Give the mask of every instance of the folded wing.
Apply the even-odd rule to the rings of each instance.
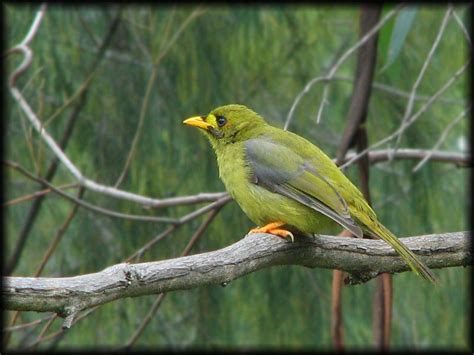
[[[328,179],[319,173],[316,168],[303,159],[298,153],[278,142],[269,138],[261,137],[245,141],[246,161],[250,169],[252,182],[272,192],[280,194],[296,201],[330,218],[359,237],[363,237],[363,232],[357,223],[351,218],[347,204],[345,200]]]

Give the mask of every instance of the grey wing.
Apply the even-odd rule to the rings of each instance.
[[[296,201],[330,218],[359,237],[363,238],[363,232],[357,223],[351,218],[347,204],[345,200],[328,180],[309,165],[297,154],[290,149],[269,139],[259,138],[245,141],[246,160],[252,173],[251,178],[252,182],[272,192],[280,194]],[[285,169],[280,168],[285,165]]]

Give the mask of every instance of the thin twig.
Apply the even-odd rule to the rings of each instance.
[[[359,139],[366,136],[366,130],[365,125],[371,93],[373,78],[377,56],[378,33],[375,33],[364,45],[359,48],[357,58],[356,77],[354,82],[350,105],[347,114],[346,125],[344,131],[343,136],[337,151],[337,163],[339,166],[346,155],[349,148],[357,143],[357,149],[364,149],[366,146],[361,146],[360,142],[366,139]],[[362,6],[359,27],[359,36],[363,38],[370,29],[380,21],[380,16],[381,10],[380,6],[371,6]],[[365,170],[364,176],[368,178],[368,159],[360,169]],[[362,186],[367,184],[361,179]],[[366,186],[363,190],[368,190],[368,186]]]
[[[50,244],[37,269],[33,277],[39,277],[41,274],[46,264],[59,243],[62,237],[66,231],[69,225],[77,211],[79,205],[75,204],[66,219],[62,226],[58,230],[54,239]],[[78,193],[78,198],[81,198],[84,191],[81,187]],[[18,318],[18,314],[14,314],[12,320],[13,318],[12,324],[14,324]]]
[[[137,262],[141,259],[142,255],[154,245],[169,235],[174,231],[180,227],[182,225],[173,225],[168,227],[162,232],[149,241],[148,242],[125,259],[124,262],[133,262],[131,261]]]
[[[2,204],[3,207],[11,206],[17,204],[29,201],[38,197],[47,195],[53,191],[53,190],[48,188],[46,189],[40,190],[31,194],[25,195],[8,201]],[[80,187],[77,183],[68,183],[70,184],[66,184],[58,186],[57,187],[58,189],[63,190]]]
[[[130,165],[136,150],[137,145],[141,134],[148,105],[154,83],[158,72],[158,68],[161,61],[166,55],[173,45],[178,39],[182,33],[191,22],[191,21],[200,16],[205,12],[203,9],[197,8],[186,18],[170,40],[166,45],[163,45],[154,61],[151,74],[148,80],[143,100],[140,111],[138,123],[125,164],[114,186],[115,189],[121,184]]]
[[[209,211],[224,205],[232,200],[232,198],[230,195],[226,195],[207,205],[184,216],[178,219],[179,223],[183,224],[188,222],[193,219]]]
[[[308,83],[303,91],[299,93],[295,100],[299,101],[309,90],[314,84],[321,82],[339,81],[352,82],[354,81],[354,78],[346,76],[334,76],[329,79],[325,76],[321,76],[313,79]],[[373,88],[393,95],[408,99],[411,97],[411,93],[395,88],[388,85],[376,82],[372,83]],[[465,104],[465,100],[461,100],[445,98],[441,98],[437,101],[445,103],[463,105]],[[428,101],[430,98],[430,96],[424,95],[415,95],[413,100],[420,101]],[[291,121],[288,118],[292,119],[293,115],[294,107],[292,107],[293,112],[291,110],[285,122],[284,129],[287,130]]]
[[[41,184],[46,186],[55,192],[68,200],[81,206],[82,207],[97,213],[103,214],[110,217],[146,222],[165,223],[176,225],[183,224],[215,208],[228,202],[232,199],[228,194],[222,195],[222,197],[206,206],[178,218],[137,215],[127,214],[118,212],[101,207],[96,206],[85,201],[77,198],[60,190],[56,187],[42,178],[35,176],[22,167],[17,163],[10,161],[3,161],[4,164],[12,168],[33,180]]]
[[[123,347],[119,347],[125,349],[129,350],[136,342],[143,332],[146,327],[153,318],[156,313],[161,305],[164,299],[168,293],[164,292],[159,294],[149,311],[144,318],[132,336],[131,336]]]
[[[137,251],[125,259],[123,262],[130,262],[133,260],[136,262],[143,254],[146,251],[159,241],[169,235],[174,231],[180,227],[180,225],[173,225],[168,228]],[[198,229],[195,234],[191,237],[190,241],[183,251],[183,255],[188,255],[197,238],[201,235],[221,208],[226,204],[224,203],[220,205],[216,205],[214,210],[210,213],[208,217]],[[85,311],[87,312],[73,320],[71,326],[75,324],[98,308],[100,306],[95,306]],[[60,330],[41,339],[38,339],[38,342],[43,341],[49,340],[58,336],[62,335],[64,333],[64,329],[60,329]]]
[[[153,60],[151,55],[148,49],[144,44],[142,40],[142,35],[138,34],[135,28],[139,27],[136,22],[131,21],[131,17],[133,16],[133,11],[128,10],[131,12],[127,15],[126,23],[127,22],[131,25],[126,27],[129,29],[133,36],[138,46],[138,47],[142,52],[146,58],[150,65],[152,65]],[[150,28],[149,31],[153,31],[156,29],[154,28]]]
[[[14,326],[10,326],[3,328],[3,332],[12,332],[25,329],[30,327],[35,326],[45,321],[57,316],[56,314],[52,314],[45,317],[26,323]]]
[[[461,29],[470,47],[471,45],[472,47],[472,43],[470,35],[463,22],[453,8],[452,14],[455,20]]]
[[[6,273],[11,274],[17,265],[27,241],[30,232],[38,214],[41,208],[44,197],[42,196],[34,201],[29,211],[25,222],[22,227],[10,260],[6,268]],[[73,129],[86,100],[86,95],[91,81],[87,80],[78,92],[78,101],[75,107],[72,111],[68,119],[62,136],[59,142],[59,148],[63,150],[65,149],[69,140],[72,135]],[[89,79],[93,77],[92,73],[96,71],[102,61],[105,50],[111,41],[120,21],[120,10],[116,14],[102,43],[97,56],[94,59],[88,71],[92,75],[89,75]],[[44,177],[45,181],[52,181],[56,173],[59,164],[59,160],[56,156],[51,162]],[[20,91],[15,86],[14,90],[17,94],[23,97]],[[65,104],[68,105],[72,102],[72,99]]]
[[[12,89],[16,84],[17,78],[25,72],[30,66],[32,62],[32,52],[29,46],[30,43],[33,39],[39,29],[43,18],[47,9],[47,4],[43,3],[40,7],[31,26],[30,27],[29,31],[21,43],[9,50],[7,54],[17,52],[21,52],[24,56],[22,63],[14,70],[9,79],[9,85]],[[3,340],[4,347],[8,344],[10,332],[9,334],[8,332]],[[13,326],[18,318],[18,313],[14,315],[10,325]],[[10,265],[8,266],[6,271],[11,271]],[[15,88],[18,92],[19,93],[18,89]],[[15,259],[12,260],[15,262]]]
[[[347,275],[345,271],[334,269],[332,275],[331,303],[331,334],[333,345],[336,351],[340,351],[344,350],[344,329],[343,324],[342,301],[342,288],[344,284],[344,280]],[[353,237],[352,233],[346,230],[344,230],[338,235],[344,237]]]
[[[65,102],[57,109],[55,111],[51,116],[46,119],[43,126],[46,127],[50,125],[54,120],[57,117],[62,113],[74,102],[86,92],[89,88],[94,78],[98,68],[97,66],[87,77],[75,92],[67,98]]]
[[[293,118],[293,114],[297,106],[304,95],[311,89],[313,85],[322,81],[334,80],[334,78],[330,79],[327,78],[327,76],[320,76],[314,78],[306,84],[303,90],[296,96],[294,101],[287,116],[284,127],[283,129],[286,130],[291,122],[292,118]]]
[[[406,124],[412,113],[415,99],[416,92],[432,59],[435,51],[444,33],[450,17],[451,16],[452,6],[450,3],[441,24],[434,42],[425,60],[416,80],[412,87],[411,92],[402,121],[402,126]],[[397,135],[397,138],[393,150],[396,151],[400,143],[401,138],[403,134]]]
[[[36,340],[36,344],[56,338],[59,336],[63,335],[67,330],[66,328],[62,328],[57,331],[50,334],[41,338],[37,338]],[[71,326],[75,324],[89,315],[94,311],[100,307],[98,306],[94,306],[84,311],[81,315],[74,319],[72,324]],[[52,316],[57,317],[57,313]]]
[[[137,261],[143,254],[145,252],[158,242],[165,238],[182,225],[190,221],[211,210],[219,209],[226,204],[231,200],[230,196],[225,196],[209,205],[197,211],[195,211],[185,216],[185,218],[180,220],[180,223],[171,226],[166,229],[161,233],[148,242],[138,250],[128,257],[125,261],[126,262],[133,260]]]
[[[438,98],[446,91],[467,68],[471,61],[470,57],[465,64],[452,75],[449,79],[420,109],[412,116],[407,120],[405,124],[400,127],[393,133],[381,140],[373,144],[366,149],[361,152],[357,154],[340,167],[343,169],[350,165],[375,148],[380,146],[392,140],[401,134],[417,120]]]
[[[202,200],[196,198],[196,196],[184,196],[179,198],[165,199],[155,199],[132,193],[97,183],[85,177],[67,156],[61,148],[49,134],[19,90],[14,85],[18,76],[26,70],[31,63],[31,59],[29,56],[18,69],[13,72],[10,78],[10,90],[13,96],[34,127],[59,160],[63,163],[66,168],[76,179],[81,185],[90,190],[114,197],[128,200],[148,206],[159,207],[164,207],[181,204],[196,203],[202,202]],[[24,52],[26,57],[29,53],[31,57],[31,52],[27,46],[17,46],[12,49]],[[220,197],[213,196],[211,200],[215,200]],[[208,195],[205,200],[209,199]]]
[[[134,345],[143,332],[146,327],[154,316],[155,316],[167,293],[161,293],[157,298],[147,314],[142,321],[138,328],[125,344],[125,348],[129,349]],[[222,206],[219,206],[211,212],[198,228],[190,239],[188,243],[185,248],[181,254],[181,256],[185,256],[189,254],[189,253],[200,238],[203,234],[209,225],[218,213]]]
[[[82,207],[97,213],[103,214],[110,217],[117,218],[139,221],[163,223],[178,224],[180,219],[178,219],[167,217],[160,217],[140,215],[134,215],[122,213],[96,206],[62,191],[44,179],[33,175],[17,163],[9,161],[3,161],[4,164],[12,168],[26,176],[32,180],[37,182],[49,188],[66,199],[81,206]]]
[[[38,267],[35,273],[35,278],[41,275],[44,268],[64,235],[68,228],[72,220],[76,214],[78,210],[79,204],[74,204],[72,208],[61,227],[58,229],[55,236],[51,242]],[[77,199],[81,199],[84,192],[84,188],[80,188],[77,195]]]
[[[374,82],[373,84],[373,88],[388,93],[401,97],[408,99],[411,97],[410,93],[397,89],[385,84]],[[459,99],[439,98],[438,102],[442,102],[447,104],[464,105],[466,100]],[[430,96],[424,95],[415,95],[413,100],[420,101],[428,101],[430,98]],[[336,77],[339,78],[343,80],[343,77]],[[353,79],[347,78],[348,81]]]
[[[41,342],[44,337],[46,333],[50,328],[58,316],[59,315],[55,314],[53,315],[55,316],[48,320],[48,321],[44,326],[35,340],[26,346],[21,349],[23,350],[30,350],[35,347]]]
[[[22,42],[9,50],[8,53],[20,52],[23,53],[24,57],[23,61],[11,75],[9,79],[9,86],[11,87],[15,86],[18,77],[24,73],[28,69],[31,64],[33,56],[31,50],[29,46],[34,37],[38,31],[47,8],[47,4],[43,3],[40,7],[32,24],[29,31],[25,37]]]
[[[413,173],[417,172],[424,164],[428,162],[428,160],[432,157],[434,153],[445,140],[448,135],[454,126],[461,121],[461,120],[471,109],[471,105],[467,108],[449,123],[441,135],[436,143],[426,156],[412,169]]]
[[[287,116],[285,124],[285,130],[289,125],[295,109],[301,99],[310,89],[316,82],[324,81],[325,85],[323,91],[323,96],[321,100],[321,104],[318,110],[318,114],[316,120],[318,124],[320,121],[323,109],[322,107],[327,103],[328,89],[326,89],[328,83],[342,64],[361,46],[364,44],[376,33],[401,9],[403,5],[398,5],[396,8],[387,13],[383,19],[382,19],[357,42],[342,55],[325,76],[321,76],[314,78],[306,84],[304,88],[296,97]]]
[[[460,153],[461,152],[439,151],[433,151],[421,149],[403,148],[399,148],[392,158],[396,160],[415,160],[422,159],[429,154],[432,154],[431,161],[443,162],[444,163],[452,163],[458,166],[463,166],[465,167],[470,165],[471,158],[470,154]],[[373,164],[390,160],[392,151],[392,149],[382,149],[368,152],[370,162]],[[345,156],[345,162],[348,162],[358,154],[350,152]]]
[[[347,51],[345,53],[332,68],[329,72],[327,76],[328,78],[332,78],[341,65],[360,47],[363,45],[383,27],[403,6],[403,4],[399,4],[396,8],[392,10],[382,19],[370,30],[366,32],[364,36],[352,47]],[[323,97],[321,101],[321,108],[319,109],[316,121],[319,125],[324,105],[327,102],[328,90],[326,90],[328,83],[326,82],[323,93]]]

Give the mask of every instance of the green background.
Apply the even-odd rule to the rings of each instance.
[[[313,77],[324,75],[334,62],[358,39],[359,8],[355,6],[232,6],[202,7],[203,13],[189,20],[196,6],[50,6],[31,46],[34,53],[33,64],[17,84],[52,136],[59,140],[73,106],[49,119],[84,83],[114,17],[121,10],[121,20],[102,61],[95,72],[66,153],[86,177],[106,185],[113,185],[121,173],[137,127],[154,61],[160,56],[135,154],[121,189],[156,198],[222,191],[214,154],[206,140],[194,130],[182,127],[182,120],[226,103],[242,103],[252,108],[281,128],[296,96]],[[169,294],[139,340],[136,346],[174,348],[246,348],[333,349],[330,333],[331,270],[281,266],[255,272],[222,287],[218,284]],[[429,163],[416,173],[411,172],[417,161],[396,160],[371,166],[370,188],[374,207],[381,221],[399,237],[468,230],[466,211],[470,207],[468,170],[451,164]],[[393,330],[391,342],[393,348],[469,348],[469,268],[449,268],[435,271],[442,285],[434,287],[408,272],[394,276]],[[69,276],[98,271],[120,262],[165,229],[167,225],[113,219],[80,208],[44,271],[42,276]],[[419,6],[405,38],[392,19],[381,31],[375,81],[409,93],[436,36],[447,7]],[[120,347],[133,334],[157,297],[153,295],[108,303],[71,328],[61,339],[42,342],[40,348]],[[352,91],[351,80],[338,80],[330,83],[329,100],[319,125],[315,121],[324,85],[316,84],[296,107],[290,130],[304,136],[334,157],[344,129]],[[469,74],[465,72],[446,93],[403,134],[400,147],[431,149],[447,125],[463,110],[468,102]],[[5,156],[31,171],[43,176],[53,156],[7,91]],[[48,246],[73,205],[55,194],[47,195],[14,275],[33,275]],[[461,28],[451,19],[422,81],[417,94],[430,97],[466,62],[469,51]],[[372,299],[375,283],[343,288],[344,336],[347,349],[369,348],[372,343]],[[233,201],[222,209],[191,253],[220,249],[240,239],[253,225]],[[408,99],[374,88],[366,124],[370,144],[378,141],[399,128]],[[181,227],[141,256],[140,262],[178,257],[204,216]],[[24,39],[39,6],[4,5],[7,49]],[[184,206],[150,211],[133,203],[87,191],[83,197],[89,202],[121,212],[178,217],[198,207]],[[32,201],[6,207],[6,257],[10,256]],[[4,167],[6,200],[38,191],[39,185]],[[465,153],[467,138],[467,117],[455,126],[439,149]],[[41,327],[13,333],[10,348],[28,345],[38,334]],[[353,78],[357,58],[353,54],[336,75]],[[57,185],[75,181],[62,165],[53,181]],[[21,62],[21,55],[7,57],[7,75]],[[42,314],[24,312],[18,324],[38,319]],[[456,12],[465,23],[470,7],[455,7]],[[358,184],[355,165],[346,172]],[[387,53],[398,45],[400,49],[392,60]],[[61,320],[56,319],[50,331],[60,330]],[[427,101],[416,100],[414,112]]]

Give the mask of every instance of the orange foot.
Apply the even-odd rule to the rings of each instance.
[[[268,233],[279,236],[279,237],[284,238],[290,237],[291,241],[294,242],[294,237],[292,233],[291,232],[284,229],[282,229],[278,228],[282,226],[286,223],[278,221],[276,222],[270,223],[262,227],[254,228],[249,231],[249,235],[251,233]]]

